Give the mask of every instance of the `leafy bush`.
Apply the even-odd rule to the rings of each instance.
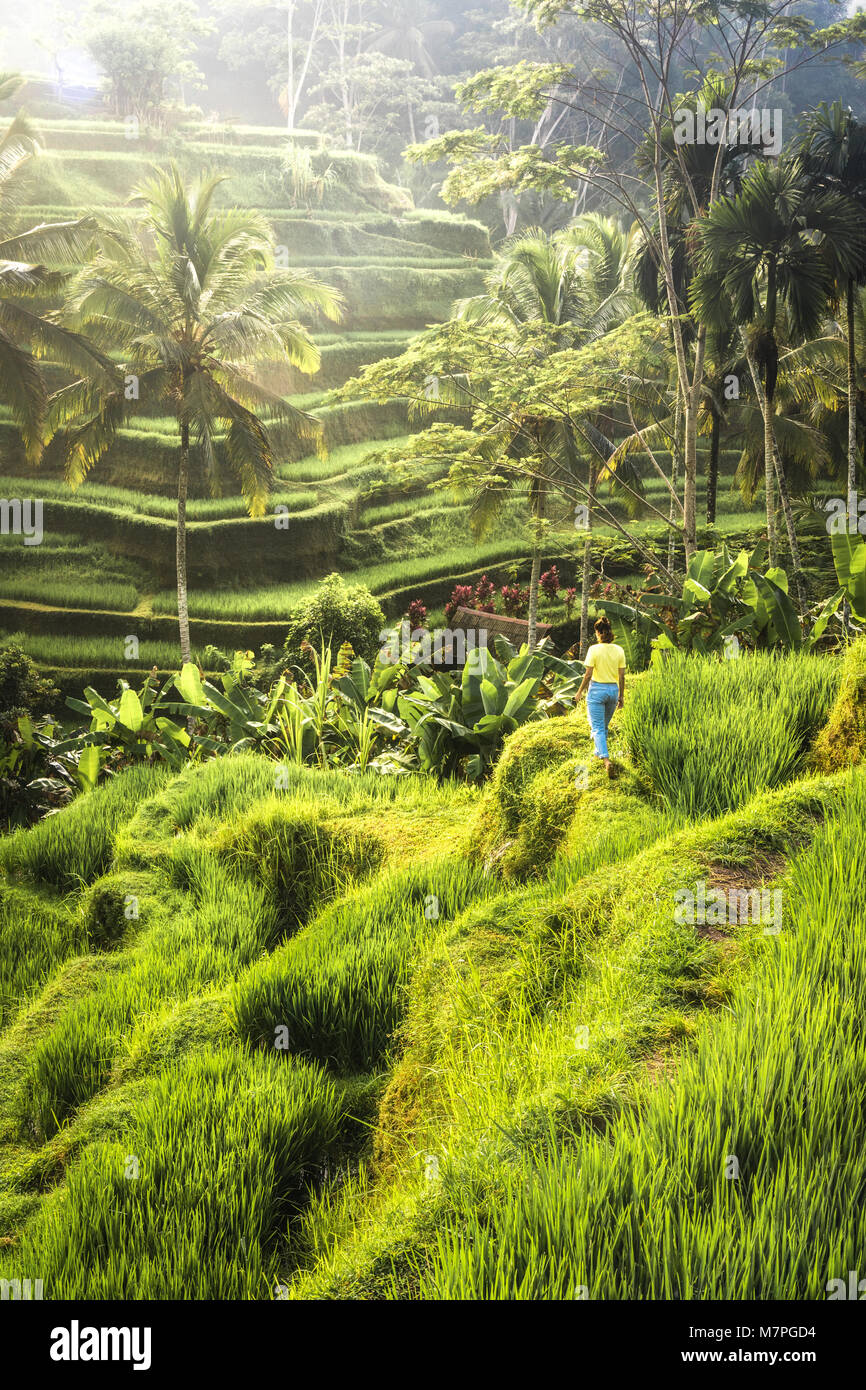
[[[555,602],[558,596],[561,585],[557,567],[554,563],[551,568],[541,574],[539,582],[541,590],[549,602]]]
[[[0,720],[12,713],[38,714],[47,711],[59,698],[59,691],[50,681],[42,679],[34,662],[22,649],[12,643],[0,649]]]
[[[288,631],[284,646],[285,655],[289,660],[310,667],[312,658],[301,649],[307,644],[316,651],[329,646],[334,650],[348,642],[356,653],[367,661],[373,661],[381,645],[380,635],[385,625],[385,616],[378,602],[365,586],[347,584],[339,574],[333,573],[324,579],[313,594],[296,605],[290,614]]]

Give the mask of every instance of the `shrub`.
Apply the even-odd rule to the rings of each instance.
[[[549,570],[541,574],[539,583],[542,591],[545,596],[550,602],[554,602],[557,597],[561,586],[557,567],[554,563]]]
[[[408,619],[413,629],[423,628],[426,624],[428,611],[426,606],[421,599],[413,599],[408,606]]]
[[[472,605],[476,610],[491,613],[495,612],[494,598],[495,594],[495,587],[492,581],[484,574],[478,584],[475,591]]]
[[[827,772],[852,764],[860,763],[866,755],[866,638],[861,638],[850,647],[845,659],[840,689],[826,725],[821,731],[816,741],[813,758],[816,769]]]
[[[517,584],[501,586],[502,605],[504,614],[511,617],[525,617],[528,610],[529,592],[529,587],[522,588]]]
[[[0,649],[0,719],[12,712],[32,714],[46,712],[59,698],[59,691],[50,681],[42,679],[33,660],[17,646],[11,644]]]
[[[333,573],[324,579],[312,595],[299,603],[290,613],[288,631],[284,646],[286,658],[311,664],[301,648],[306,642],[317,651],[324,645],[336,650],[346,642],[350,643],[355,653],[372,663],[375,659],[381,644],[381,633],[385,626],[385,616],[379,603],[365,586],[347,584],[340,575]]]
[[[446,619],[450,620],[459,607],[471,607],[473,603],[473,590],[471,585],[455,585],[451,597],[444,609]]]

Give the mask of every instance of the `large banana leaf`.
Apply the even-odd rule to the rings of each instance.
[[[866,622],[866,541],[858,535],[852,535],[844,531],[841,535],[831,535],[832,552],[837,575],[840,584],[844,589],[853,614],[857,621]]]

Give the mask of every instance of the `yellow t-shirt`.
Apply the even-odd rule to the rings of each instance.
[[[588,648],[584,661],[586,666],[592,668],[594,680],[600,683],[607,683],[618,684],[619,671],[624,671],[626,666],[625,653],[619,645],[612,643],[595,643]]]

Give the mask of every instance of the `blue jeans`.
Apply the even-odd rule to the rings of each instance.
[[[587,699],[587,709],[595,746],[596,755],[602,758],[608,758],[607,730],[619,698],[619,688],[617,683],[603,683],[592,680],[588,688]]]

